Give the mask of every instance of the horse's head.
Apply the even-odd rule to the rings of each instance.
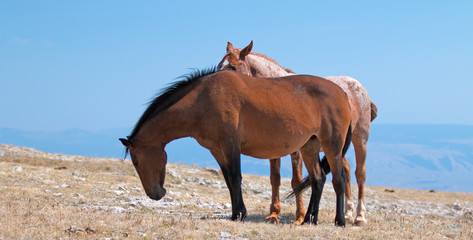
[[[163,187],[165,179],[167,156],[164,148],[153,146],[149,146],[137,141],[122,138],[119,139],[129,152],[134,166],[139,176],[146,194],[152,199],[159,200],[167,193],[164,187]]]
[[[247,61],[246,60],[246,56],[251,52],[253,44],[253,40],[248,46],[243,49],[238,48],[234,48],[232,44],[229,41],[227,44],[227,52],[226,54],[217,66],[218,70],[229,69],[231,69],[243,74],[250,76],[252,75],[251,72],[250,67]]]

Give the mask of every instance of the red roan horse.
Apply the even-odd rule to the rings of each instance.
[[[333,82],[342,88],[346,93],[348,97],[351,109],[353,132],[353,141],[356,157],[356,171],[355,173],[358,184],[358,200],[357,213],[354,223],[357,225],[363,225],[367,223],[365,218],[364,191],[364,185],[366,177],[366,170],[365,163],[367,151],[367,143],[370,131],[370,123],[376,118],[377,112],[377,107],[370,99],[364,87],[356,80],[350,77],[344,76],[330,76],[324,78]],[[227,52],[218,65],[218,69],[232,69],[243,74],[250,76],[263,78],[280,77],[295,75],[294,71],[282,67],[274,60],[262,54],[252,52],[253,41],[245,49],[234,48],[232,44],[228,42],[227,47]],[[270,214],[266,219],[271,221],[278,222],[278,216],[281,210],[279,199],[280,173],[280,158],[275,159],[270,159],[270,176],[272,188],[272,201],[270,209]],[[350,179],[350,167],[345,157],[343,163],[346,175],[346,217],[348,221],[352,221],[354,205],[352,201]],[[293,172],[293,176],[291,184],[294,190],[302,181],[302,160],[298,151],[291,154]],[[301,194],[296,194],[296,219],[295,224],[300,224],[303,220],[303,203]],[[330,170],[322,160],[322,166],[327,175]]]
[[[345,178],[341,161],[351,141],[351,116],[349,103],[345,92],[335,84],[325,79],[306,75],[299,75],[272,79],[251,77],[232,71],[220,71],[212,70],[195,73],[169,87],[166,91],[152,101],[137,123],[128,139],[120,139],[130,154],[147,196],[158,201],[167,193],[164,187],[167,158],[165,146],[173,140],[185,137],[192,137],[202,146],[210,150],[220,166],[230,193],[232,208],[232,220],[242,220],[247,214],[241,192],[241,167],[240,154],[265,159],[279,158],[300,149],[311,181],[312,195],[304,222],[317,223],[319,204],[325,180],[325,175],[319,164],[318,152],[323,148],[333,175],[333,184],[336,194],[336,210],[335,225],[345,226],[344,206]]]

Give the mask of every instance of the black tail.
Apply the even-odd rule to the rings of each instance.
[[[286,200],[295,197],[295,195],[301,193],[311,186],[310,180],[308,176],[303,179],[302,183],[297,186],[285,199]],[[351,142],[352,134],[352,128],[350,123],[349,127],[348,132],[347,132],[344,146],[342,150],[342,157],[344,157],[349,148]],[[320,163],[320,164],[322,171],[322,173],[326,175],[330,172],[330,168],[326,157],[325,155]]]

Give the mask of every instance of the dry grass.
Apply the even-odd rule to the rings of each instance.
[[[473,194],[394,189],[387,191],[382,187],[367,187],[366,196],[368,211],[368,225],[362,228],[349,225],[344,229],[333,226],[335,198],[330,183],[325,186],[318,226],[293,226],[295,206],[291,201],[283,204],[282,224],[277,225],[265,223],[264,219],[269,210],[270,194],[268,177],[243,175],[244,198],[249,215],[245,222],[233,222],[227,219],[232,210],[228,206],[230,199],[221,174],[212,170],[188,166],[169,164],[166,185],[169,198],[157,202],[146,198],[131,162],[112,159],[98,159],[47,154],[0,144],[0,239],[193,239],[367,239],[473,239]],[[282,185],[282,196],[289,191],[289,179],[284,179]]]

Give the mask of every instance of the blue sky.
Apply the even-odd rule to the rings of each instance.
[[[298,73],[310,74],[319,76],[346,75],[357,78],[365,87],[380,111],[375,123],[409,124],[414,123],[473,125],[473,76],[473,1],[273,1],[269,2],[253,1],[129,1],[0,1],[0,127],[30,130],[60,130],[74,128],[93,130],[133,126],[145,108],[148,101],[155,93],[179,76],[189,72],[191,68],[206,68],[217,64],[224,55],[227,41],[231,41],[235,46],[242,47],[254,40],[254,51],[265,54]]]

